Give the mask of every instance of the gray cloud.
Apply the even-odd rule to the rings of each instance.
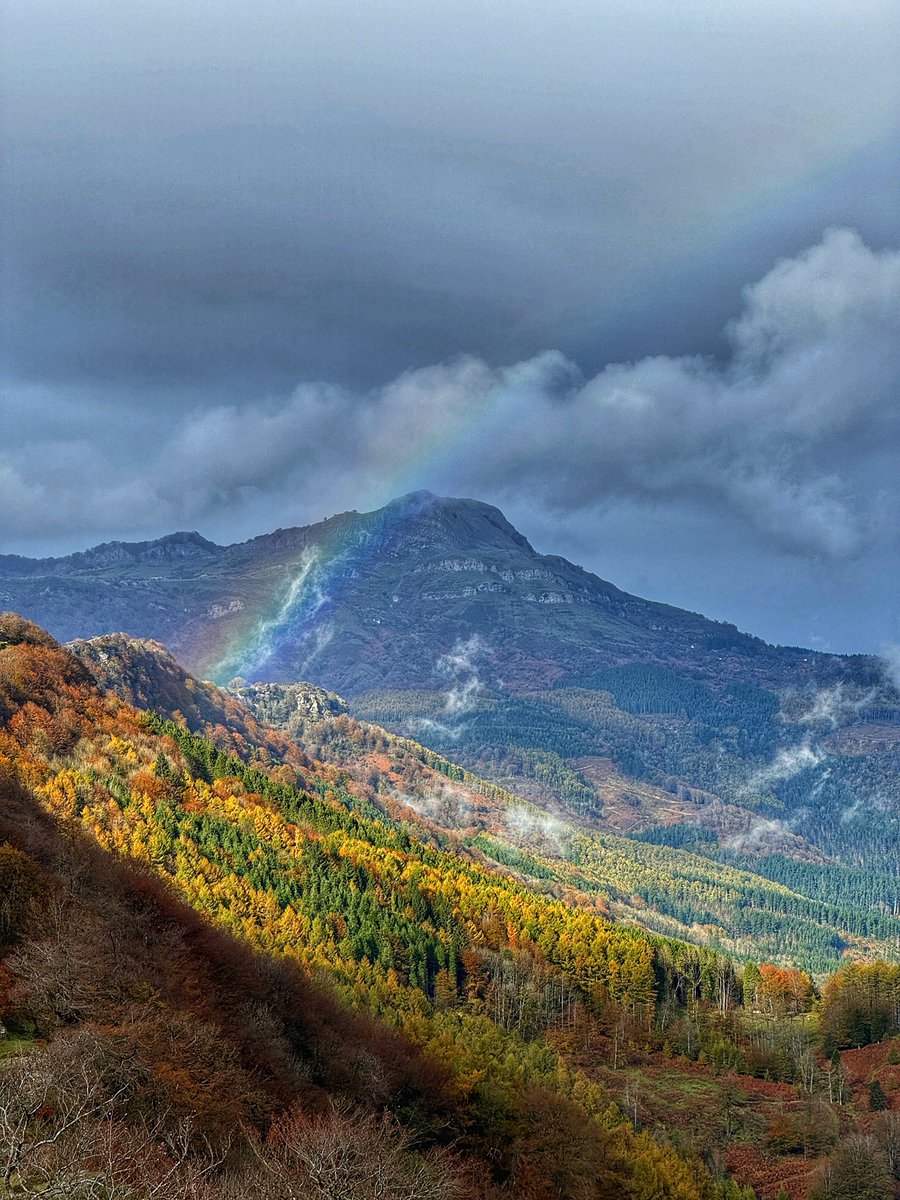
[[[688,522],[711,512],[730,524],[743,543],[769,548],[768,553],[837,565],[868,555],[896,556],[897,500],[886,467],[900,452],[898,335],[900,331],[900,252],[873,252],[850,230],[832,230],[814,247],[778,265],[745,291],[743,310],[726,331],[731,350],[728,359],[658,357],[609,366],[588,380],[559,352],[549,351],[509,367],[493,368],[472,356],[404,373],[388,385],[363,393],[333,385],[303,384],[285,399],[200,409],[177,421],[148,451],[140,473],[91,441],[33,441],[0,458],[0,492],[9,531],[23,537],[55,525],[60,530],[100,529],[113,512],[120,529],[136,532],[211,521],[221,529],[264,527],[266,515],[277,511],[280,523],[343,508],[375,505],[412,486],[491,497],[539,515],[547,528],[564,525],[582,512],[586,521],[622,505],[663,506]]]
[[[9,528],[26,534],[46,520],[51,492],[68,528],[90,527],[115,512],[122,529],[181,524],[225,510],[276,506],[302,511],[379,502],[407,483],[539,499],[551,514],[594,509],[620,497],[719,508],[783,552],[839,560],[852,558],[880,536],[888,516],[880,487],[864,491],[860,464],[900,441],[897,394],[900,372],[896,349],[900,327],[900,253],[873,253],[849,230],[832,230],[816,247],[778,265],[745,293],[744,311],[730,327],[731,357],[722,364],[700,357],[656,357],[608,367],[587,381],[559,352],[551,351],[512,366],[495,369],[472,357],[408,372],[386,386],[364,394],[329,385],[301,385],[287,400],[203,409],[183,419],[153,451],[138,477],[126,463],[119,470],[96,445],[33,444],[20,455],[29,472],[6,460],[1,478]]]
[[[496,4],[329,0],[175,4],[169,0],[114,6],[106,0],[35,0],[5,10],[0,100],[6,157],[2,190],[4,359],[11,378],[107,393],[129,408],[144,401],[176,411],[222,392],[232,398],[285,389],[301,378],[325,378],[362,387],[465,350],[497,365],[555,345],[593,372],[608,361],[655,351],[709,350],[743,280],[761,274],[772,257],[808,243],[829,223],[849,220],[876,243],[898,239],[897,207],[884,203],[895,149],[887,141],[896,119],[896,10],[889,0],[829,3],[812,14],[804,0],[687,9],[677,0],[637,6],[629,0],[571,0],[563,17],[546,3]]]

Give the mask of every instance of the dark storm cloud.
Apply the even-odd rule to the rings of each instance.
[[[189,524],[222,541],[376,502],[418,485],[495,499],[548,549],[570,553],[620,583],[798,642],[822,637],[857,646],[890,639],[895,581],[896,378],[891,351],[900,215],[888,199],[896,185],[894,7],[884,1],[686,6],[682,1],[489,4],[375,2],[114,5],[98,0],[35,0],[4,11],[0,98],[5,155],[2,189],[0,500],[3,550],[46,553],[116,536],[150,536]],[[705,557],[702,579],[684,580],[699,545]],[[826,236],[833,223],[860,230]]]
[[[114,5],[90,0],[37,0],[6,9],[2,105],[8,156],[3,197],[7,369],[17,377],[116,389],[125,402],[142,395],[174,407],[224,389],[235,396],[319,377],[366,386],[464,350],[499,364],[557,345],[592,369],[611,359],[657,351],[707,350],[743,283],[841,220],[878,239],[884,222],[876,192],[856,190],[856,212],[843,211],[838,188],[858,147],[886,133],[894,96],[890,4],[687,6],[681,3],[467,4],[348,2]],[[765,245],[750,245],[733,230],[814,175],[826,175],[794,229],[765,220]],[[681,287],[688,262],[701,267],[692,289]],[[709,252],[730,241],[730,257]]]
[[[576,366],[554,350],[501,369],[469,356],[405,373],[386,386],[364,393],[332,385],[304,384],[283,401],[205,407],[174,423],[154,448],[143,443],[143,470],[136,476],[127,460],[117,465],[89,438],[51,435],[61,414],[51,405],[40,441],[33,419],[16,458],[8,459],[5,504],[9,531],[34,532],[53,519],[41,494],[67,496],[57,515],[63,529],[94,524],[113,511],[124,528],[142,528],[149,516],[170,525],[238,506],[248,497],[270,497],[273,504],[335,506],[386,499],[406,480],[498,494],[524,492],[557,513],[585,510],[619,497],[709,504],[733,514],[781,551],[838,560],[857,556],[885,525],[868,463],[889,448],[900,448],[897,395],[900,378],[900,252],[871,252],[852,231],[832,230],[817,247],[779,265],[745,292],[743,312],[727,329],[732,355],[723,365],[702,357],[651,357],[632,363],[610,365],[585,382]],[[27,409],[41,406],[33,394],[22,408],[22,430]]]

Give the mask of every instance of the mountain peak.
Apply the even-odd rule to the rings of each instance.
[[[184,559],[214,555],[222,548],[205,538],[196,531],[177,531],[153,540],[137,542],[114,541],[105,543],[72,555],[65,561],[70,565],[80,567],[103,567],[117,563],[166,561],[174,559]]]
[[[429,529],[438,539],[449,539],[451,544],[466,545],[470,548],[510,545],[532,555],[534,551],[527,539],[512,525],[499,508],[486,502],[471,498],[438,496],[427,490],[417,490],[392,500],[382,508],[363,516],[369,519],[397,522],[407,535],[410,525],[421,526],[426,535]]]
[[[35,576],[60,575],[162,562],[180,561],[217,555],[223,548],[205,538],[198,531],[176,531],[156,539],[134,542],[115,540],[98,544],[65,556],[32,559],[17,555],[0,555],[0,576]]]
[[[440,497],[427,489],[419,489],[404,494],[389,501],[384,507],[388,508],[401,507],[412,507],[416,505],[427,506],[433,503],[447,501],[447,497]]]

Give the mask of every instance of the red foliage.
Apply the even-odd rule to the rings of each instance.
[[[767,1011],[779,1016],[810,1011],[814,992],[812,981],[805,972],[792,968],[782,968],[767,964],[763,964],[759,967],[760,981],[757,991],[758,1002]]]

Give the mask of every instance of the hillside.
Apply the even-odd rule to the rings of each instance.
[[[249,1169],[247,1137],[259,1136],[281,1172],[296,1173],[326,1146],[360,1140],[402,1180],[431,1176],[435,1191],[390,1194],[586,1199],[745,1197],[718,1174],[726,1164],[768,1200],[782,1183],[793,1200],[804,1196],[818,1168],[853,1153],[855,1130],[869,1125],[844,1096],[804,1014],[814,995],[808,975],[761,965],[735,970],[726,957],[609,923],[602,893],[584,886],[586,870],[559,878],[563,863],[483,832],[514,799],[415,746],[360,726],[344,713],[314,714],[297,732],[330,748],[328,764],[247,713],[239,736],[214,717],[235,712],[236,699],[189,676],[159,649],[112,637],[66,653],[35,628],[8,616],[0,626],[0,740],[5,886],[25,878],[36,903],[6,910],[2,1017],[21,1051],[37,1033],[50,1045],[11,1061],[15,1087],[21,1071],[65,1072],[78,1036],[99,1041],[103,1066],[126,1032],[141,1068],[138,1112],[114,1091],[87,1123],[86,1155],[115,1123],[116,1137],[139,1139],[141,1171],[176,1170],[187,1194],[221,1196]],[[192,1034],[177,1070],[166,1058],[171,1007],[201,1022],[225,1021],[225,1039],[251,1067],[263,1050],[280,1080],[274,1094],[240,1118],[242,1133],[221,1158],[210,1129],[182,1151],[159,1114],[210,1112],[220,1135],[236,1117],[219,1103],[231,1091],[200,1057],[204,1043]],[[898,969],[877,965],[872,974],[837,976],[827,986],[821,1020],[835,1052],[897,1033]],[[121,690],[152,679],[169,700],[195,698],[194,724],[236,754],[180,724],[101,694],[85,663],[92,659]],[[287,961],[302,972],[276,987],[295,1017],[288,1034],[243,979],[254,971],[271,989],[273,964]],[[441,782],[483,804],[482,831],[443,823]],[[875,1059],[847,1067],[857,1090],[870,1070],[895,1104],[892,1080]],[[292,1057],[312,1053],[318,1099],[293,1079]],[[374,1046],[359,1082],[342,1074],[358,1040]],[[249,1044],[233,1008],[237,994],[253,1009],[257,1042]],[[875,1159],[891,1127],[870,1128]],[[403,781],[418,787],[424,804],[395,792]],[[108,945],[121,975],[99,964]],[[374,751],[380,778],[362,781]],[[348,1008],[370,1013],[366,1033]],[[397,1036],[412,1041],[396,1066]],[[296,1016],[313,1004],[309,1029]],[[380,1053],[394,1065],[371,1068]]]
[[[19,1039],[50,1038],[49,1047],[14,1061],[0,1113],[22,1092],[18,1073],[38,1070],[52,1095],[75,1030],[100,1043],[96,1105],[72,1170],[83,1172],[102,1136],[140,1137],[148,1172],[168,1170],[170,1112],[188,1122],[186,1147],[174,1166],[209,1184],[212,1194],[246,1194],[228,1173],[250,1170],[256,1149],[305,1196],[492,1197],[648,1198],[660,1185],[682,1200],[739,1195],[715,1183],[703,1164],[632,1131],[601,1087],[559,1058],[540,1033],[572,1022],[581,1008],[576,953],[598,987],[614,962],[621,997],[631,988],[639,1013],[652,1001],[651,944],[612,926],[589,904],[580,912],[467,859],[426,845],[372,808],[334,768],[274,763],[284,739],[245,747],[252,766],[182,727],[102,695],[83,662],[16,617],[0,622],[0,766],[4,827],[4,898],[18,901],[4,927],[6,986],[2,1017]],[[226,1082],[198,1055],[223,1021],[227,1046],[244,1036],[245,1010],[263,1044],[244,1050],[248,1067],[265,1072],[268,1054],[279,1056],[281,1091],[265,1104],[237,1074]],[[108,1038],[120,1052],[127,1034],[141,1070],[122,1087],[105,1073]],[[61,1173],[59,1154],[48,1158],[30,1144],[17,1176],[33,1186],[43,1170]],[[213,962],[192,959],[179,941],[203,942],[205,923],[188,914],[185,903],[228,936],[209,935]],[[315,1175],[335,1146],[344,1147],[329,1191]],[[178,1065],[164,1056],[174,1052],[172,1020],[186,1043]],[[383,1165],[380,1184],[367,1191],[372,1154]],[[72,1141],[64,1122],[53,1145],[72,1154]],[[566,1145],[565,1160],[542,1130],[553,1127]],[[202,1125],[206,1092],[219,1128]],[[318,1001],[312,973],[329,992]],[[237,1106],[215,1107],[235,1091]],[[237,996],[244,1007],[228,1024]],[[35,904],[22,900],[25,879]],[[362,1134],[362,1153],[347,1158]],[[263,981],[245,985],[245,971]]]
[[[845,658],[774,646],[702,617],[628,595],[561,559],[538,555],[497,509],[473,500],[444,500],[419,492],[369,514],[347,513],[308,528],[279,531],[236,546],[219,547],[191,533],[147,543],[113,544],[57,560],[0,559],[0,592],[61,636],[104,634],[117,626],[135,638],[162,639],[194,673],[229,682],[261,720],[290,732],[312,712],[334,714],[333,688],[354,715],[423,744],[558,819],[608,839],[601,855],[629,855],[634,896],[643,922],[744,952],[760,931],[714,906],[685,904],[682,886],[662,895],[649,878],[642,886],[636,864],[673,860],[652,845],[688,855],[686,872],[728,880],[727,890],[740,897],[747,877],[803,898],[803,919],[814,923],[802,937],[775,921],[762,946],[770,956],[794,955],[821,971],[859,941],[887,946],[900,903],[894,853],[900,833],[900,698],[879,659]],[[125,699],[211,724],[201,691],[168,702],[150,657],[134,675]],[[247,719],[220,697],[217,724],[247,739]],[[273,684],[296,686],[293,696]]]
[[[341,769],[373,808],[460,853],[473,855],[489,865],[511,867],[532,886],[574,889],[622,921],[744,956],[761,956],[819,972],[831,969],[846,953],[891,955],[900,932],[900,923],[880,900],[894,882],[871,874],[861,879],[829,866],[796,838],[785,848],[802,857],[804,873],[789,887],[758,872],[753,858],[743,867],[702,857],[689,847],[660,845],[607,832],[598,821],[558,806],[552,812],[466,771],[418,743],[352,718],[341,698],[308,685],[241,685],[228,691],[192,678],[161,646],[115,635],[72,644],[71,648],[106,688],[129,702],[183,722],[222,748],[262,762],[290,762],[299,769],[319,761]],[[751,811],[723,807],[723,819],[741,817],[743,832],[757,818]],[[831,884],[834,895],[823,895],[822,879]]]

